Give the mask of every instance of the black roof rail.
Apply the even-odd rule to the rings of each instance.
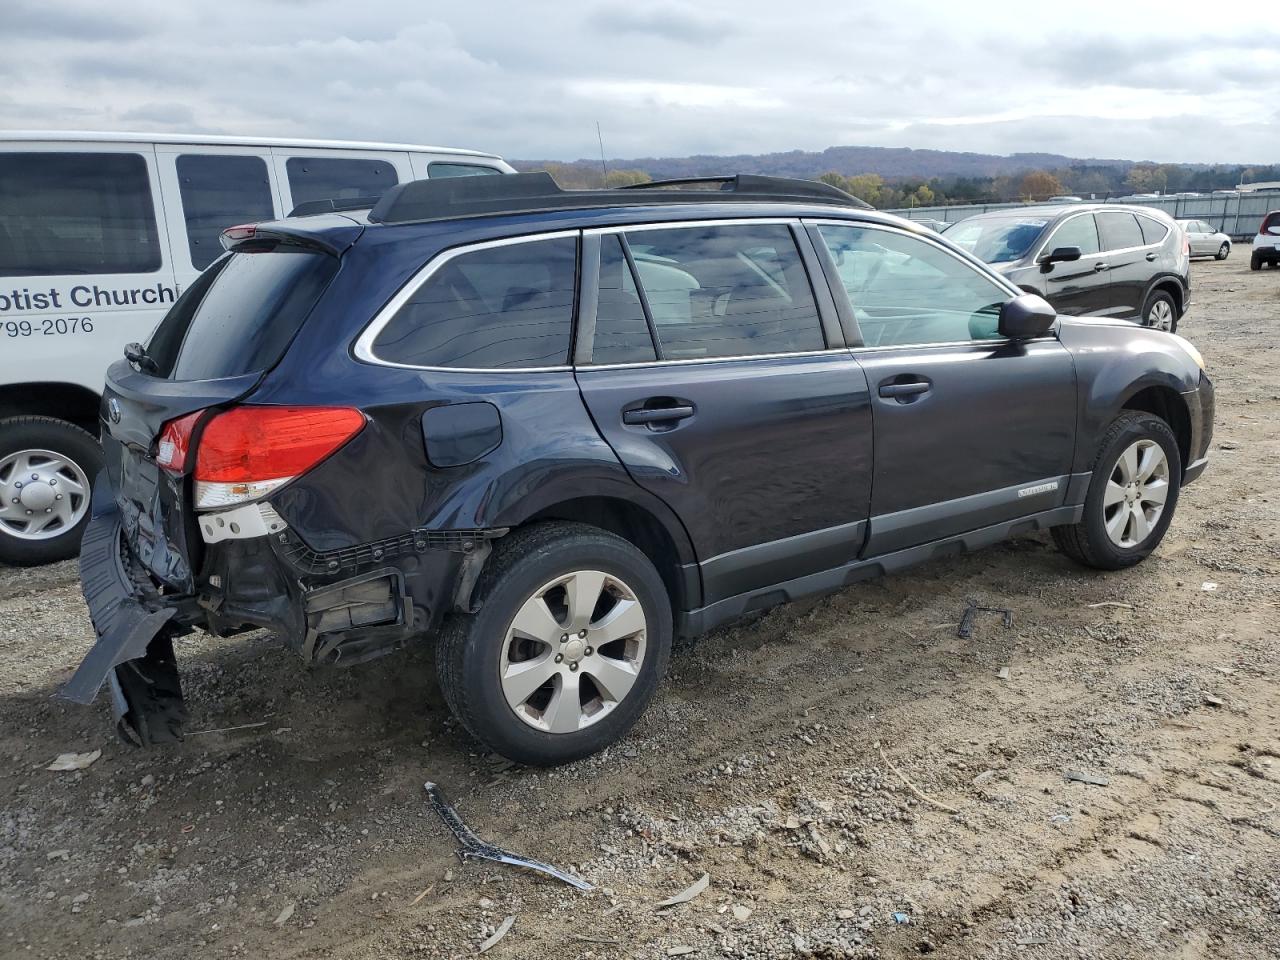
[[[380,196],[311,200],[298,204],[289,212],[288,217],[297,217],[362,209],[369,209],[377,205],[381,198]]]
[[[805,202],[871,209],[866,203],[822,182],[741,174],[733,176],[696,178],[632,185],[625,188],[582,190],[563,190],[548,173],[540,172],[487,177],[461,177],[409,181],[390,188],[368,215],[370,222],[401,223],[482,216],[624,206],[742,201]],[[716,190],[683,189],[696,184],[716,184]]]

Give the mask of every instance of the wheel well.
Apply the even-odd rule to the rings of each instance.
[[[1172,298],[1179,317],[1183,314],[1185,310],[1184,291],[1181,284],[1171,280],[1165,280],[1157,283],[1152,290],[1153,293],[1158,291],[1168,293]]]
[[[680,554],[668,531],[652,513],[628,501],[606,497],[585,497],[562,502],[544,509],[528,519],[527,523],[549,520],[571,520],[599,527],[625,539],[645,554],[659,572],[667,589],[675,616],[688,607],[690,599],[681,572]]]
[[[1159,417],[1169,425],[1175,435],[1184,469],[1189,460],[1191,437],[1190,415],[1185,403],[1177,392],[1167,387],[1153,387],[1143,389],[1127,400],[1124,405],[1124,409],[1146,412]]]
[[[95,437],[99,435],[99,407],[101,399],[97,393],[78,384],[44,382],[36,383],[8,384],[0,387],[0,418],[19,416],[48,416],[68,421],[85,430]]]

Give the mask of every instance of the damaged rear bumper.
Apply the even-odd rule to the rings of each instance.
[[[182,740],[182,725],[186,718],[172,642],[179,629],[175,620],[183,606],[141,586],[128,571],[120,517],[113,501],[95,496],[95,512],[82,542],[80,565],[82,589],[98,639],[59,696],[84,705],[93,702],[105,681],[110,689],[111,705],[119,733],[125,740],[139,746]]]

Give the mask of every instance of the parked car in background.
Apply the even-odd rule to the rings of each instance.
[[[606,191],[561,191],[546,173],[394,186],[371,211],[303,217],[226,231],[227,251],[183,294],[142,350],[110,366],[103,410],[107,469],[97,482],[81,559],[82,587],[98,637],[64,694],[88,703],[106,682],[122,733],[142,745],[180,738],[184,712],[173,638],[197,628],[222,636],[265,627],[311,663],[354,663],[433,641],[442,694],[462,725],[488,747],[519,762],[553,765],[589,755],[622,738],[653,698],[676,635],[695,636],[743,614],[1042,528],[1077,562],[1105,571],[1134,566],[1156,549],[1173,518],[1180,488],[1206,469],[1214,396],[1199,353],[1184,339],[1122,323],[1068,318],[945,240],[820,183],[748,176]]]
[[[513,172],[499,157],[473,151],[394,144],[269,140],[227,137],[68,133],[0,133],[0,406],[0,562],[43,563],[75,555],[89,514],[89,483],[102,464],[98,440],[98,409],[106,367],[128,342],[144,340],[198,274],[223,253],[218,239],[224,227],[243,222],[278,218],[297,208],[361,202],[367,207],[396,183],[416,179]]]
[[[1083,202],[1082,197],[1065,195],[1063,196],[1057,196],[1048,198],[1047,203],[1078,203]]]
[[[1189,304],[1189,249],[1186,235],[1168,215],[1159,210],[1135,206],[1070,204],[1034,206],[984,213],[951,225],[944,237],[983,260],[1022,289],[1045,297],[1061,314],[1072,316],[1100,316],[1126,320],[1172,332]]]
[[[1260,225],[1257,235],[1253,238],[1250,265],[1252,270],[1260,270],[1263,264],[1274,266],[1280,263],[1280,209],[1268,213]]]
[[[1228,235],[1215,229],[1203,220],[1178,220],[1178,225],[1187,234],[1190,256],[1212,256],[1218,260],[1224,260],[1229,256],[1231,248],[1231,240]]]

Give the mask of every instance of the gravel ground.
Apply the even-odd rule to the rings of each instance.
[[[309,671],[264,634],[226,642],[198,635],[178,643],[194,732],[181,747],[139,753],[115,741],[105,703],[86,710],[50,699],[92,639],[73,564],[0,571],[0,949],[2,957],[447,957],[472,955],[507,917],[516,918],[490,957],[1092,957],[1280,957],[1280,617],[1280,437],[1279,272],[1251,273],[1240,251],[1228,261],[1194,265],[1195,304],[1182,330],[1200,346],[1218,386],[1218,425],[1210,470],[1185,492],[1166,543],[1140,568],[1105,576],[1075,567],[1038,536],[925,567],[724,629],[677,654],[660,696],[632,736],[601,756],[552,772],[523,770],[479,752],[447,717],[428,650],[347,671]],[[456,860],[453,840],[427,807],[422,781],[437,780],[482,837],[580,873],[598,886],[588,894],[510,868]],[[1011,630],[985,615],[968,641],[957,638],[955,624],[969,598],[1015,612]],[[102,750],[100,759],[81,772],[46,771],[57,753]],[[710,886],[686,905],[654,907],[706,874]]]

